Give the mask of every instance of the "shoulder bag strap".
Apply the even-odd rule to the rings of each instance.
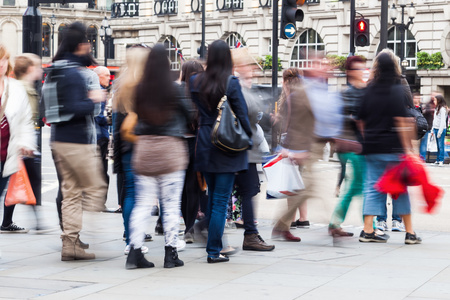
[[[229,85],[231,80],[233,76],[234,75],[230,75],[227,80],[227,83],[225,93],[224,95],[219,102],[217,106],[217,110],[220,110],[220,108],[222,105],[227,99],[227,94]]]

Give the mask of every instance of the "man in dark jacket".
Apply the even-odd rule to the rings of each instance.
[[[94,259],[96,255],[85,252],[79,238],[79,233],[82,227],[82,209],[98,211],[103,210],[107,186],[101,171],[101,163],[98,156],[96,146],[96,135],[94,119],[94,112],[95,104],[103,100],[104,94],[100,89],[88,91],[91,86],[88,76],[86,66],[92,63],[89,55],[90,45],[86,36],[86,27],[78,21],[69,26],[54,60],[55,65],[66,65],[59,69],[59,76],[57,80],[57,88],[58,102],[63,104],[64,113],[71,116],[69,120],[53,123],[51,127],[51,148],[57,170],[61,178],[61,189],[63,197],[62,206],[62,217],[63,229],[62,238],[63,244],[61,257],[62,261],[85,259]]]

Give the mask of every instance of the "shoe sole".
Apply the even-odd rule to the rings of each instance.
[[[311,227],[309,226],[298,226],[296,228],[304,229],[308,229]]]
[[[0,234],[24,234],[29,232],[29,230],[20,230],[16,231],[0,231]]]
[[[359,241],[362,242],[370,242],[381,243],[385,243],[388,241],[386,240],[377,240],[365,238],[361,238],[360,236]]]
[[[421,244],[422,242],[423,241],[411,240],[405,240],[405,244],[411,245],[414,244]]]
[[[274,246],[270,248],[264,249],[258,248],[248,247],[244,247],[243,245],[243,250],[250,251],[271,251],[275,249],[275,246]]]

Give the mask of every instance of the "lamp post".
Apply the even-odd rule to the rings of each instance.
[[[51,38],[52,40],[52,59],[54,56],[54,27],[56,24],[56,18],[54,14],[53,13],[51,17],[50,17],[52,28]]]
[[[112,29],[109,24],[107,17],[105,15],[105,17],[102,22],[99,32],[99,34],[104,45],[104,65],[106,68],[107,64],[107,59],[109,48],[109,43],[112,36]]]
[[[407,3],[406,0],[398,0],[397,4],[401,9],[401,23],[396,23],[398,11],[394,3],[390,9],[390,16],[392,23],[400,32],[400,42],[401,40],[400,49],[400,59],[402,70],[410,64],[405,59],[405,33],[408,29],[411,24],[413,24],[413,20],[416,15],[416,9],[412,1],[409,7],[408,7],[407,12],[409,19],[408,23],[405,24],[404,16],[405,12],[405,8],[407,7]]]

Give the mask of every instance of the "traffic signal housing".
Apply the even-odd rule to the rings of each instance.
[[[289,39],[295,37],[296,27],[296,21],[303,22],[304,14],[301,9],[297,9],[297,6],[300,6],[304,4],[305,0],[282,0],[281,22],[280,27],[280,38],[285,39]]]
[[[369,19],[360,18],[355,20],[354,36],[354,40],[355,46],[362,47],[369,46],[370,44],[370,24]]]

